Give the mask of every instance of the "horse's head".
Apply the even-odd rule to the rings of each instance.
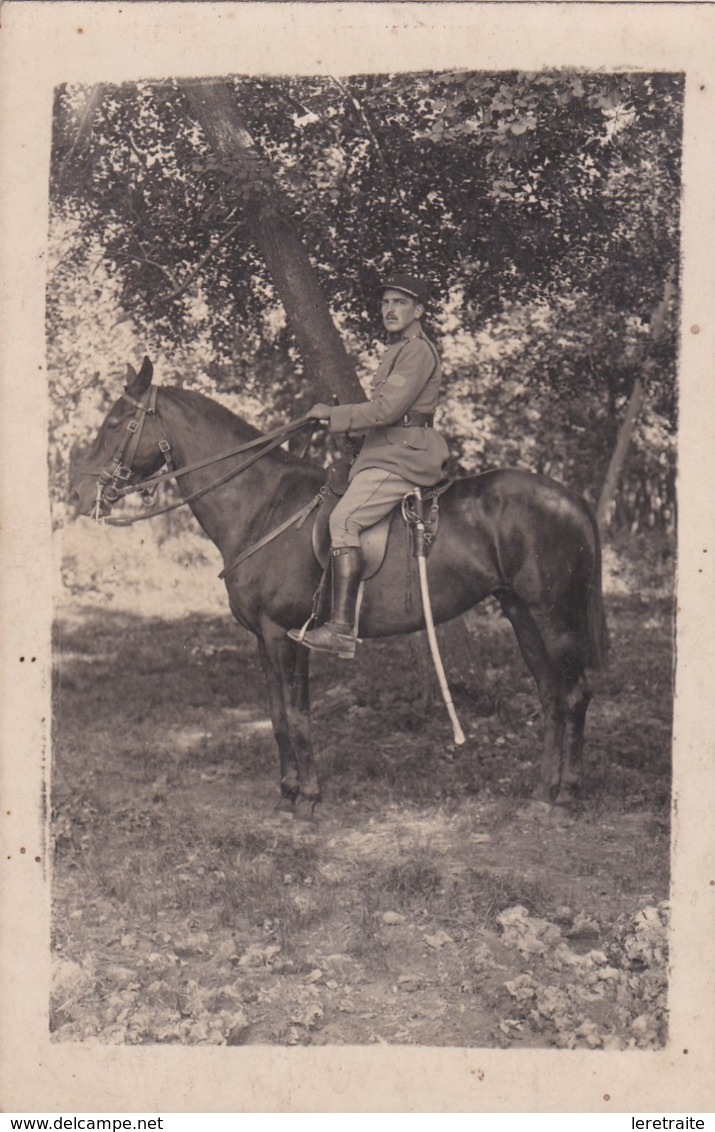
[[[166,459],[165,442],[159,439],[153,420],[155,413],[156,388],[151,383],[154,366],[146,356],[138,374],[131,365],[127,365],[127,382],[124,392],[111,408],[93,441],[86,447],[75,447],[71,453],[69,473],[69,499],[75,506],[77,513],[99,519],[107,515],[124,490],[158,471]],[[153,423],[146,427],[147,419]]]

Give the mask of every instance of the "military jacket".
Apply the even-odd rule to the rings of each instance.
[[[435,484],[444,475],[444,466],[449,454],[445,439],[431,427],[400,424],[408,413],[432,414],[437,405],[441,381],[441,367],[437,351],[420,327],[416,326],[385,350],[372,382],[370,399],[364,403],[333,406],[330,412],[330,431],[364,436],[362,448],[350,471],[350,479],[363,468],[376,467],[395,472],[416,485],[429,486]]]

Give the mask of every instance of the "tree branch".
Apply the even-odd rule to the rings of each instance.
[[[172,290],[158,297],[159,301],[164,302],[172,300],[184,293],[201,272],[206,265],[217,252],[244,223],[241,219],[225,232],[217,241],[199,260],[195,267],[191,270],[183,281],[177,282]]]
[[[361,104],[344,83],[334,75],[330,78],[340,90],[353,107],[364,126],[375,151],[383,181],[385,209],[385,221],[387,230],[388,242],[394,257],[397,253],[397,242],[392,222],[391,203],[391,198],[397,190],[394,181],[389,172],[379,140]]]
[[[145,255],[139,256],[127,251],[118,251],[116,254],[121,257],[150,266],[161,272],[174,287],[180,287],[179,282],[170,270],[163,265]]]

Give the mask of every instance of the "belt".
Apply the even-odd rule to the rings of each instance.
[[[434,420],[434,414],[420,413],[422,412],[407,412],[398,423],[402,427],[432,427]]]

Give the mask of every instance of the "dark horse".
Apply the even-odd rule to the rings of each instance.
[[[457,480],[442,497],[439,534],[428,562],[435,623],[447,622],[494,594],[514,629],[524,658],[537,684],[544,715],[543,752],[537,798],[562,804],[571,802],[579,785],[585,718],[590,695],[584,669],[605,663],[606,629],[602,602],[600,544],[593,513],[580,498],[548,477],[505,468]],[[303,525],[290,527],[227,574],[226,583],[233,617],[256,636],[267,684],[273,728],[280,754],[282,796],[293,806],[299,798],[312,808],[321,795],[312,749],[309,698],[309,650],[289,639],[285,631],[306,622],[321,574],[310,543],[315,511]],[[98,475],[121,451],[130,483],[139,483],[161,468],[167,445],[176,466],[192,465],[261,435],[225,408],[195,392],[151,385],[152,366],[147,358],[107,416],[90,448],[74,461],[70,472],[72,496],[80,514],[90,515],[105,498],[97,489]],[[195,517],[230,565],[239,553],[276,527],[315,495],[326,476],[320,468],[278,448],[235,477],[189,502]],[[420,594],[412,571],[414,593],[406,611],[406,552],[404,535],[394,522],[385,560],[377,575],[366,583],[360,619],[360,637],[382,637],[424,629]],[[216,465],[197,469],[178,481],[183,496],[194,496],[218,477]],[[222,477],[242,459],[232,457],[218,465]]]

